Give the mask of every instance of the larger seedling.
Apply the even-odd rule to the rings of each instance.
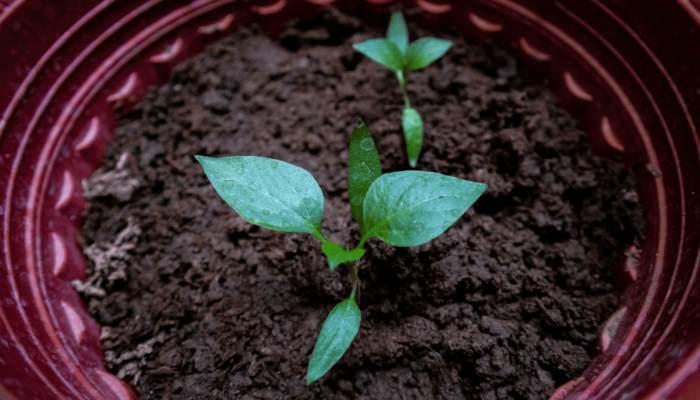
[[[341,358],[358,332],[361,319],[356,297],[359,286],[358,270],[366,241],[373,237],[391,245],[405,247],[421,245],[433,239],[449,228],[485,191],[487,185],[429,172],[409,171],[382,174],[378,154],[373,139],[362,120],[357,120],[350,141],[348,184],[351,212],[361,229],[361,240],[354,250],[345,249],[337,243],[326,240],[321,227],[324,199],[321,189],[311,174],[300,168],[278,160],[248,156],[216,158],[195,155],[218,194],[246,220],[254,224],[278,231],[308,233],[319,238],[332,270],[341,264],[347,264],[353,287],[349,298],[334,307],[324,323],[315,346],[307,372],[307,385],[319,379]]]

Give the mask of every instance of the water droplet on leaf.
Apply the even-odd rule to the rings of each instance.
[[[271,211],[266,209],[262,211],[262,213],[265,217],[269,217],[271,215]]]
[[[352,178],[357,181],[362,182],[368,179],[366,175],[359,172],[355,172],[352,174]]]
[[[418,232],[422,232],[424,229],[424,224],[419,222],[419,223],[414,224],[413,229]]]
[[[232,180],[225,180],[221,182],[221,190],[226,191],[234,190],[236,181]]]
[[[366,162],[362,162],[362,164],[360,164],[364,167],[364,171],[363,171],[365,175],[363,180],[366,180],[367,178],[371,173],[370,169],[369,168],[365,163]]]
[[[321,207],[320,203],[316,200],[312,198],[305,198],[302,200],[302,204],[306,209],[309,213],[314,213],[314,212],[319,210]]]
[[[355,127],[358,128],[362,128],[360,127],[364,126],[364,124],[362,120],[360,119],[358,119],[355,123]]]
[[[372,150],[374,147],[374,143],[372,139],[370,138],[366,138],[362,140],[360,145],[363,150],[368,151]]]
[[[454,209],[450,211],[450,213],[453,217],[457,218],[461,216],[462,214],[462,212],[460,210]]]
[[[260,189],[260,188],[255,182],[251,182],[248,186],[251,191],[259,191]]]
[[[235,157],[231,157],[226,159],[228,163],[226,167],[226,173],[232,178],[237,179],[244,173],[246,164],[245,160],[243,158]]]

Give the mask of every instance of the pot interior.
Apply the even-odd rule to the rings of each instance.
[[[118,114],[139,102],[148,86],[163,84],[173,66],[240,27],[256,23],[275,34],[287,20],[311,17],[322,5],[386,7],[401,3],[404,8],[421,8],[421,24],[433,31],[448,27],[480,40],[492,40],[515,49],[532,73],[546,76],[562,106],[583,122],[594,148],[602,156],[618,156],[637,173],[640,199],[644,205],[647,229],[639,260],[623,263],[619,272],[623,295],[619,311],[602,328],[599,340],[604,350],[580,378],[562,387],[553,398],[663,398],[692,392],[700,380],[695,369],[700,356],[697,315],[700,220],[699,150],[695,117],[687,111],[698,104],[689,88],[697,87],[697,79],[687,68],[700,57],[687,51],[693,44],[691,35],[676,35],[697,29],[700,14],[693,2],[640,7],[595,1],[587,3],[544,3],[534,0],[415,1],[369,0],[294,0],[252,1],[199,0],[194,2],[174,1],[80,3],[61,8],[20,1],[5,7],[0,19],[0,35],[38,39],[11,42],[3,49],[0,75],[8,77],[0,92],[2,108],[0,176],[6,187],[2,203],[4,268],[0,269],[0,337],[7,348],[0,359],[9,368],[0,380],[0,395],[10,398],[132,398],[131,389],[103,369],[99,327],[86,312],[70,281],[84,278],[84,259],[76,241],[85,204],[80,185],[101,165],[106,143],[112,138]]]

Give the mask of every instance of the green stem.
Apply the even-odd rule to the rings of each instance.
[[[350,298],[354,299],[356,295],[357,283],[355,283],[357,282],[353,283],[353,288],[351,293]]]
[[[365,243],[368,238],[369,237],[362,237],[361,240],[356,248],[358,249],[362,249],[363,248]]]
[[[354,282],[355,284],[358,280],[357,271],[358,270],[357,265],[357,261],[352,261],[354,262],[348,263],[348,267],[353,284]]]
[[[348,267],[353,286],[351,297],[355,299],[356,303],[359,307],[360,300],[359,281],[358,277],[359,261],[355,260],[357,261],[350,262],[346,264]]]
[[[353,277],[353,287],[351,295],[351,298],[354,298],[356,303],[359,308],[360,304],[360,283],[357,277],[357,271],[359,263],[358,261],[351,263],[354,264],[350,266],[351,273],[351,277]]]
[[[410,102],[407,91],[407,84],[409,77],[410,73],[406,68],[404,71],[400,71],[397,75],[402,91],[404,103],[406,109],[411,109]]]
[[[409,99],[407,95],[406,89],[404,87],[404,92],[403,96],[404,100],[405,109],[409,109],[411,108]]]

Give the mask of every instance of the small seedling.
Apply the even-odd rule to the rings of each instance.
[[[358,120],[352,132],[349,155],[348,187],[351,212],[361,229],[361,239],[356,249],[350,250],[324,238],[321,226],[324,199],[321,189],[311,174],[303,169],[281,161],[266,158],[247,156],[219,158],[195,156],[203,167],[205,173],[220,196],[246,220],[254,224],[278,231],[308,233],[322,241],[322,250],[328,259],[330,270],[341,264],[347,265],[353,286],[350,297],[333,308],[324,323],[314,348],[307,372],[307,384],[311,384],[325,374],[343,355],[358,332],[361,318],[356,296],[359,292],[358,276],[359,260],[365,253],[364,244],[373,237],[391,245],[403,247],[418,246],[431,240],[447,230],[484,192],[487,185],[429,172],[406,171],[383,174],[374,141],[362,120]]]
[[[392,15],[386,39],[374,39],[352,46],[358,51],[373,60],[395,71],[403,93],[404,107],[402,118],[402,123],[410,166],[415,168],[421,151],[423,138],[423,124],[420,114],[410,106],[407,90],[407,83],[409,79],[410,71],[423,68],[427,66],[444,55],[452,45],[451,41],[428,37],[423,37],[409,45],[408,33],[405,21],[401,12],[397,12]]]

